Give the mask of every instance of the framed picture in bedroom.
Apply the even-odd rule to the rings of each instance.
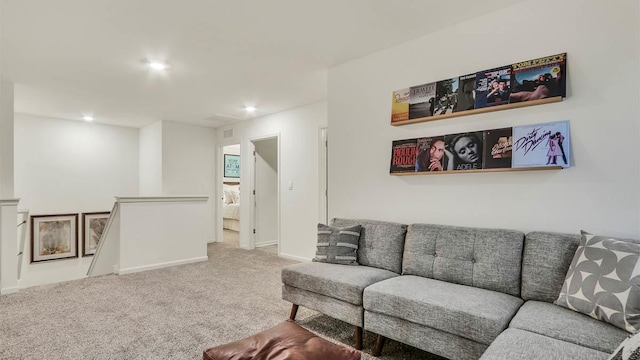
[[[37,215],[31,216],[31,263],[53,260],[72,258],[78,257],[78,214],[61,214],[57,215]]]
[[[224,177],[231,178],[240,178],[240,155],[224,154]]]
[[[83,256],[91,256],[95,254],[97,247],[110,215],[110,212],[96,212],[92,213],[82,213],[83,231]]]

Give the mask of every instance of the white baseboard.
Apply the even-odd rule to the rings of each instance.
[[[4,295],[18,292],[20,288],[19,286],[15,286],[13,287],[9,287],[0,289],[0,295]]]
[[[117,274],[122,275],[151,270],[157,269],[186,264],[199,262],[208,260],[208,256],[200,257],[182,260],[168,262],[156,264],[148,265],[137,267],[132,267],[123,269],[119,269]]]
[[[262,247],[267,246],[276,245],[278,244],[277,240],[272,241],[259,243],[257,243],[255,245],[255,247]]]
[[[280,252],[279,257],[281,257],[287,259],[303,262],[311,262],[312,259],[305,258],[297,256],[281,253]]]

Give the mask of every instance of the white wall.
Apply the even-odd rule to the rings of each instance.
[[[214,172],[215,160],[215,130],[211,128],[166,121],[159,121],[140,129],[140,196],[177,195],[203,195],[212,198],[215,194]],[[210,227],[207,231],[207,239],[214,241],[215,205],[211,199],[207,205],[208,209],[207,216]]]
[[[281,202],[280,217],[281,221],[280,240],[280,252],[281,256],[303,259],[311,259],[315,252],[314,247],[317,237],[318,201],[318,135],[320,126],[327,124],[326,102],[321,102],[241,123],[231,127],[223,127],[216,130],[216,143],[226,145],[240,142],[242,150],[241,167],[241,177],[246,178],[250,172],[250,141],[280,133],[280,185]],[[249,246],[249,207],[250,197],[241,195],[241,246]],[[241,194],[250,193],[250,183],[245,180],[241,185]],[[223,139],[223,131],[234,128],[234,138]],[[293,181],[293,190],[287,190],[288,181]]]
[[[215,179],[214,175],[215,157],[215,129],[211,128],[166,121],[162,121],[162,195],[203,195],[209,197],[206,214],[208,220],[207,239],[212,242],[215,237],[214,227],[215,221],[214,213],[215,205],[213,199],[215,195]]]
[[[163,158],[162,147],[162,140],[163,131],[162,122],[157,122],[139,129],[139,154],[140,158],[139,163],[139,192],[140,196],[150,196],[162,194],[162,162]]]
[[[144,198],[119,198],[119,250],[118,275],[207,260],[207,242],[206,233],[209,226],[207,198],[203,197],[198,198],[192,197],[162,197],[151,200]]]
[[[415,222],[515,229],[524,231],[543,230],[578,233],[581,228],[595,233],[638,238],[640,230],[639,119],[639,61],[638,0],[616,1],[615,6],[594,0],[535,0],[516,5],[413,41],[329,69],[328,111],[331,140],[329,146],[329,208],[331,217],[366,218],[411,223]],[[395,177],[389,175],[391,140],[564,120],[571,120],[572,152],[572,167],[566,170]],[[397,127],[390,126],[390,95],[393,90],[560,52],[568,52],[568,95],[564,102]]]
[[[5,198],[13,198],[14,192],[14,100],[14,83],[6,81],[1,81],[0,84],[0,199]]]
[[[16,114],[15,119],[15,193],[21,200],[18,208],[30,210],[30,215],[76,213],[100,211],[110,211],[115,200],[114,196],[136,196],[138,191],[138,129],[121,127]],[[29,264],[30,259],[27,255],[24,262],[21,287],[53,282],[84,278],[92,257]],[[30,254],[30,241],[27,237],[25,254]],[[79,223],[79,243],[82,239],[82,227]],[[78,248],[81,255],[82,246]]]
[[[14,199],[14,193],[14,106],[14,88],[13,83],[6,81],[1,81],[0,84],[0,293],[5,293],[12,292],[17,290],[16,270],[16,257],[8,254],[17,254],[15,236],[16,238],[16,212],[17,206],[14,201],[10,207],[7,203],[2,202],[2,199]]]
[[[254,142],[256,154],[255,173],[256,205],[256,246],[271,244],[277,243],[277,217],[278,173],[277,152],[278,142],[276,138],[259,141]]]

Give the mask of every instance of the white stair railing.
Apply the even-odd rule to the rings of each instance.
[[[87,273],[87,276],[97,276],[109,274],[117,272],[114,268],[118,263],[119,247],[119,220],[119,204],[116,200],[113,207],[106,225],[99,240],[97,248]]]
[[[21,278],[21,273],[24,255],[26,235],[29,229],[29,210],[17,210],[18,218],[18,243],[18,270],[17,268],[18,280],[22,279]]]

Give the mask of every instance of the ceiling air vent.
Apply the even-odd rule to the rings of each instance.
[[[230,130],[225,130],[223,133],[223,137],[225,138],[229,138],[233,137],[233,129],[228,129]]]

